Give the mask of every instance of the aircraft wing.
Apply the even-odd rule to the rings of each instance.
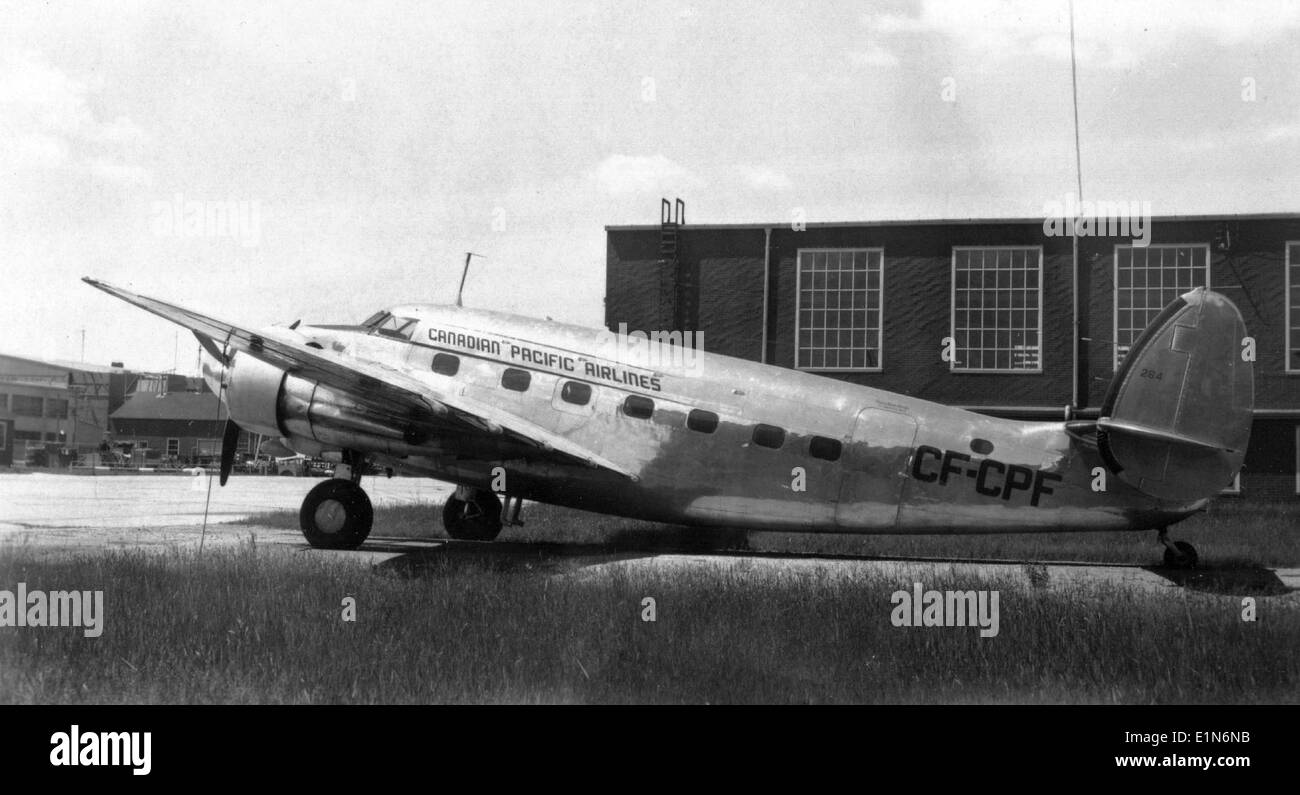
[[[191,330],[210,353],[228,349],[239,351],[300,377],[384,404],[410,415],[428,416],[450,429],[506,436],[546,452],[553,452],[593,467],[600,467],[635,480],[636,475],[612,461],[558,434],[501,409],[458,394],[444,394],[404,372],[383,364],[253,332],[184,308],[134,293],[85,276],[82,281],[105,292]]]

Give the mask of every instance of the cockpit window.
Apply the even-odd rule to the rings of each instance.
[[[364,328],[372,329],[379,325],[382,321],[388,317],[390,313],[381,310],[370,317],[361,324]]]
[[[410,340],[414,334],[418,322],[417,319],[398,317],[386,312],[380,312],[368,319],[363,325],[373,333],[401,339]]]

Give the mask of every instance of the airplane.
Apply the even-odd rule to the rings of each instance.
[[[252,331],[87,277],[86,283],[193,331],[206,351],[205,377],[228,409],[219,478],[226,483],[240,429],[271,436],[291,450],[337,462],[332,476],[312,489],[300,507],[300,526],[310,546],[355,550],[371,532],[374,510],[359,480],[373,467],[430,477],[457,485],[442,509],[442,523],[451,539],[489,541],[518,520],[523,499],[676,525],[829,533],[971,533],[1156,530],[1167,567],[1195,567],[1198,553],[1188,542],[1170,540],[1167,527],[1202,510],[1241,470],[1250,433],[1254,396],[1253,365],[1242,353],[1247,327],[1233,302],[1217,292],[1199,287],[1170,302],[1135,341],[1115,374],[1096,420],[1026,421],[1004,419],[804,372],[701,351],[597,329],[460,306],[421,304],[391,306],[359,324],[274,326]]]

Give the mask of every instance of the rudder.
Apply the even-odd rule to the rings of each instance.
[[[1252,362],[1244,360],[1242,343],[1248,332],[1236,306],[1227,297],[1202,287],[1182,295],[1163,310],[1136,341],[1112,381],[1101,410],[1098,439],[1100,450],[1111,470],[1126,483],[1154,497],[1167,500],[1186,501],[1213,496],[1226,487],[1241,468],[1250,434],[1254,402]]]

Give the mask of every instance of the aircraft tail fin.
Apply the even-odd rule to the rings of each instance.
[[[1210,497],[1227,487],[1242,466],[1250,434],[1254,401],[1253,365],[1243,354],[1246,326],[1236,306],[1221,294],[1200,287],[1176,299],[1147,327],[1124,359],[1109,388],[1098,419],[1098,446],[1108,466],[1122,481],[1158,499],[1186,501]]]

